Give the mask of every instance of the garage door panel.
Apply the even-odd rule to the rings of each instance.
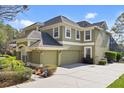
[[[33,51],[31,57],[31,62],[33,63],[40,64],[40,52]]]
[[[57,51],[43,51],[43,54],[41,58],[41,63],[44,64],[50,64],[57,65]]]
[[[61,64],[62,65],[68,64],[77,63],[80,61],[80,52],[78,51],[62,51]]]

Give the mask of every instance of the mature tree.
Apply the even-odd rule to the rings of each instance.
[[[124,13],[122,13],[116,20],[114,25],[111,30],[111,31],[115,32],[113,34],[117,42],[121,44],[124,43]]]
[[[1,23],[0,26],[0,53],[4,53],[6,50],[9,44],[9,43],[13,41],[14,38],[15,40],[15,37],[18,32],[17,30],[13,28],[9,25],[8,24],[6,25]]]
[[[3,54],[4,54],[5,48],[5,43],[6,43],[8,38],[6,33],[1,29],[0,30],[0,53]]]
[[[3,20],[7,19],[8,20],[12,20],[19,12],[23,12],[23,11],[28,9],[27,5],[0,5],[0,19]]]
[[[17,30],[13,28],[9,25],[7,23],[7,25],[3,23],[5,19],[6,20],[10,21],[13,20],[16,16],[17,14],[21,12],[22,13],[29,8],[28,7],[27,5],[0,5],[0,50],[1,54],[3,51],[4,53],[9,44],[15,37],[18,32]]]

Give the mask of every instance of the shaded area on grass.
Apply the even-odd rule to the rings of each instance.
[[[122,75],[116,80],[107,87],[108,88],[124,88],[124,74]]]

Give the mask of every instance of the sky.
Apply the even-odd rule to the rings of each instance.
[[[98,22],[101,21],[106,21],[107,24],[110,30],[111,26],[112,27],[115,22],[115,21],[119,15],[123,12],[124,12],[124,5],[120,6],[114,5],[116,6],[112,5],[107,6],[103,5],[38,5],[40,6],[36,5],[32,5],[34,6],[29,6],[29,10],[24,12],[25,13],[20,13],[16,16],[15,20],[11,21],[8,21],[5,23],[9,24],[15,28],[18,29],[18,30],[30,25],[36,22],[43,22],[48,20],[54,17],[61,15],[65,16],[73,21],[77,22],[80,21],[88,21],[92,23]]]

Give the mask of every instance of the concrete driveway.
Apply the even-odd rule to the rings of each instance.
[[[36,81],[31,82],[18,85],[12,87],[25,88],[104,88],[106,87],[115,80],[121,75],[124,73],[124,64],[118,63],[112,63],[114,64],[109,64],[105,66],[95,65],[91,65],[77,64],[69,65],[61,67],[58,67],[57,72],[52,76],[48,78],[42,78],[36,79]]]

